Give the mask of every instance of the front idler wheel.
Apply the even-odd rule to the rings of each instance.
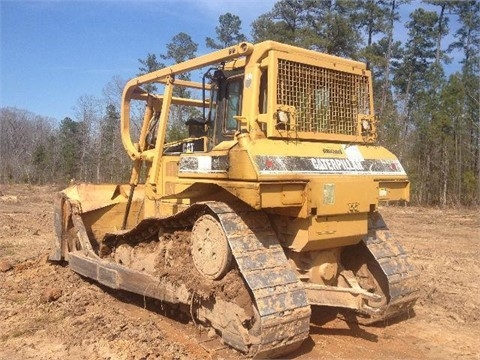
[[[207,214],[198,218],[193,227],[192,234],[191,252],[194,264],[197,270],[205,277],[212,280],[219,280],[227,273],[230,268],[232,259],[232,255],[227,238],[219,222],[212,216]]]

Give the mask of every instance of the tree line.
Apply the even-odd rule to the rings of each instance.
[[[240,16],[229,13],[220,15],[214,38],[206,37],[205,44],[208,48],[219,49],[246,40],[254,42],[273,40],[365,62],[374,75],[375,109],[379,124],[379,142],[397,155],[406,169],[412,184],[412,201],[428,205],[479,205],[480,198],[480,3],[476,1],[460,1],[426,0],[410,13],[407,21],[401,21],[400,13],[411,0],[279,0],[270,10],[252,22],[250,36],[243,34]],[[78,99],[73,116],[65,118],[59,123],[23,110],[8,108],[0,108],[0,183],[25,182],[37,184],[75,180],[94,182],[115,182],[128,181],[131,163],[123,150],[119,133],[119,103],[124,81],[116,76],[105,86],[102,97],[84,96]],[[197,56],[198,46],[187,32],[180,32],[166,45],[164,54],[149,53],[139,61],[139,74],[157,70],[169,64],[177,63]],[[187,114],[180,106],[172,111],[174,121],[169,125],[172,138],[183,136]],[[454,57],[458,59],[453,72],[448,70]],[[395,34],[403,34],[402,41],[396,38]],[[184,92],[176,96],[189,96]]]

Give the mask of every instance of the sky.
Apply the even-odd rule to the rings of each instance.
[[[24,1],[0,0],[1,50],[0,107],[10,106],[31,111],[39,115],[62,119],[67,116],[73,117],[72,109],[81,95],[101,96],[103,87],[115,76],[127,80],[138,74],[139,58],[146,58],[147,53],[165,53],[165,44],[171,41],[172,37],[182,31],[188,33],[199,46],[199,54],[208,52],[204,45],[206,36],[214,37],[219,16],[229,11],[241,17],[245,32],[249,33],[249,25],[261,14],[271,10],[275,0],[230,0],[226,1],[204,0],[163,0],[151,1],[141,0],[119,1]]]
[[[79,98],[84,95],[102,96],[102,90],[115,76],[127,80],[138,74],[139,58],[146,58],[147,53],[165,53],[165,46],[178,32],[186,32],[199,44],[198,55],[209,51],[205,46],[206,36],[215,38],[215,30],[220,15],[230,12],[240,17],[245,35],[250,36],[250,24],[260,15],[271,10],[276,0],[107,0],[100,1],[86,0],[34,0],[30,1],[16,0],[0,0],[0,107],[14,107],[28,110],[36,114],[60,120],[68,116],[74,118],[74,108]],[[412,6],[419,6],[420,2],[414,0]]]

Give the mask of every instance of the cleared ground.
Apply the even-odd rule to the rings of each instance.
[[[182,359],[222,357],[241,358],[237,353],[227,350],[210,354],[199,343],[199,339],[205,337],[190,320],[171,313],[166,305],[141,297],[109,290],[82,278],[65,267],[47,262],[53,238],[53,216],[52,199],[56,189],[52,187],[0,186],[0,359]],[[409,317],[377,327],[355,326],[344,321],[348,314],[339,313],[334,309],[314,309],[311,326],[311,336],[298,351],[288,357],[298,359],[358,359],[453,359],[480,359],[480,219],[478,211],[461,209],[431,209],[415,207],[383,207],[381,210],[392,232],[412,255],[413,261],[419,270],[421,295],[414,312]]]

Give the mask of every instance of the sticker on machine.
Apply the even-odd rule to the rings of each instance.
[[[261,175],[272,175],[296,173],[301,174],[339,174],[362,175],[406,175],[405,171],[400,163],[397,159],[366,159],[357,157],[347,158],[296,157],[290,156],[280,156],[256,155],[254,160],[258,170]]]
[[[179,164],[179,173],[225,173],[228,169],[228,156],[206,156],[182,155]]]
[[[198,163],[198,170],[203,171],[208,171],[212,170],[212,157],[208,156],[199,156],[197,157]]]
[[[352,145],[342,145],[343,148],[346,155],[347,159],[351,161],[355,161],[359,162],[364,161],[364,158],[359,149],[358,146]]]

